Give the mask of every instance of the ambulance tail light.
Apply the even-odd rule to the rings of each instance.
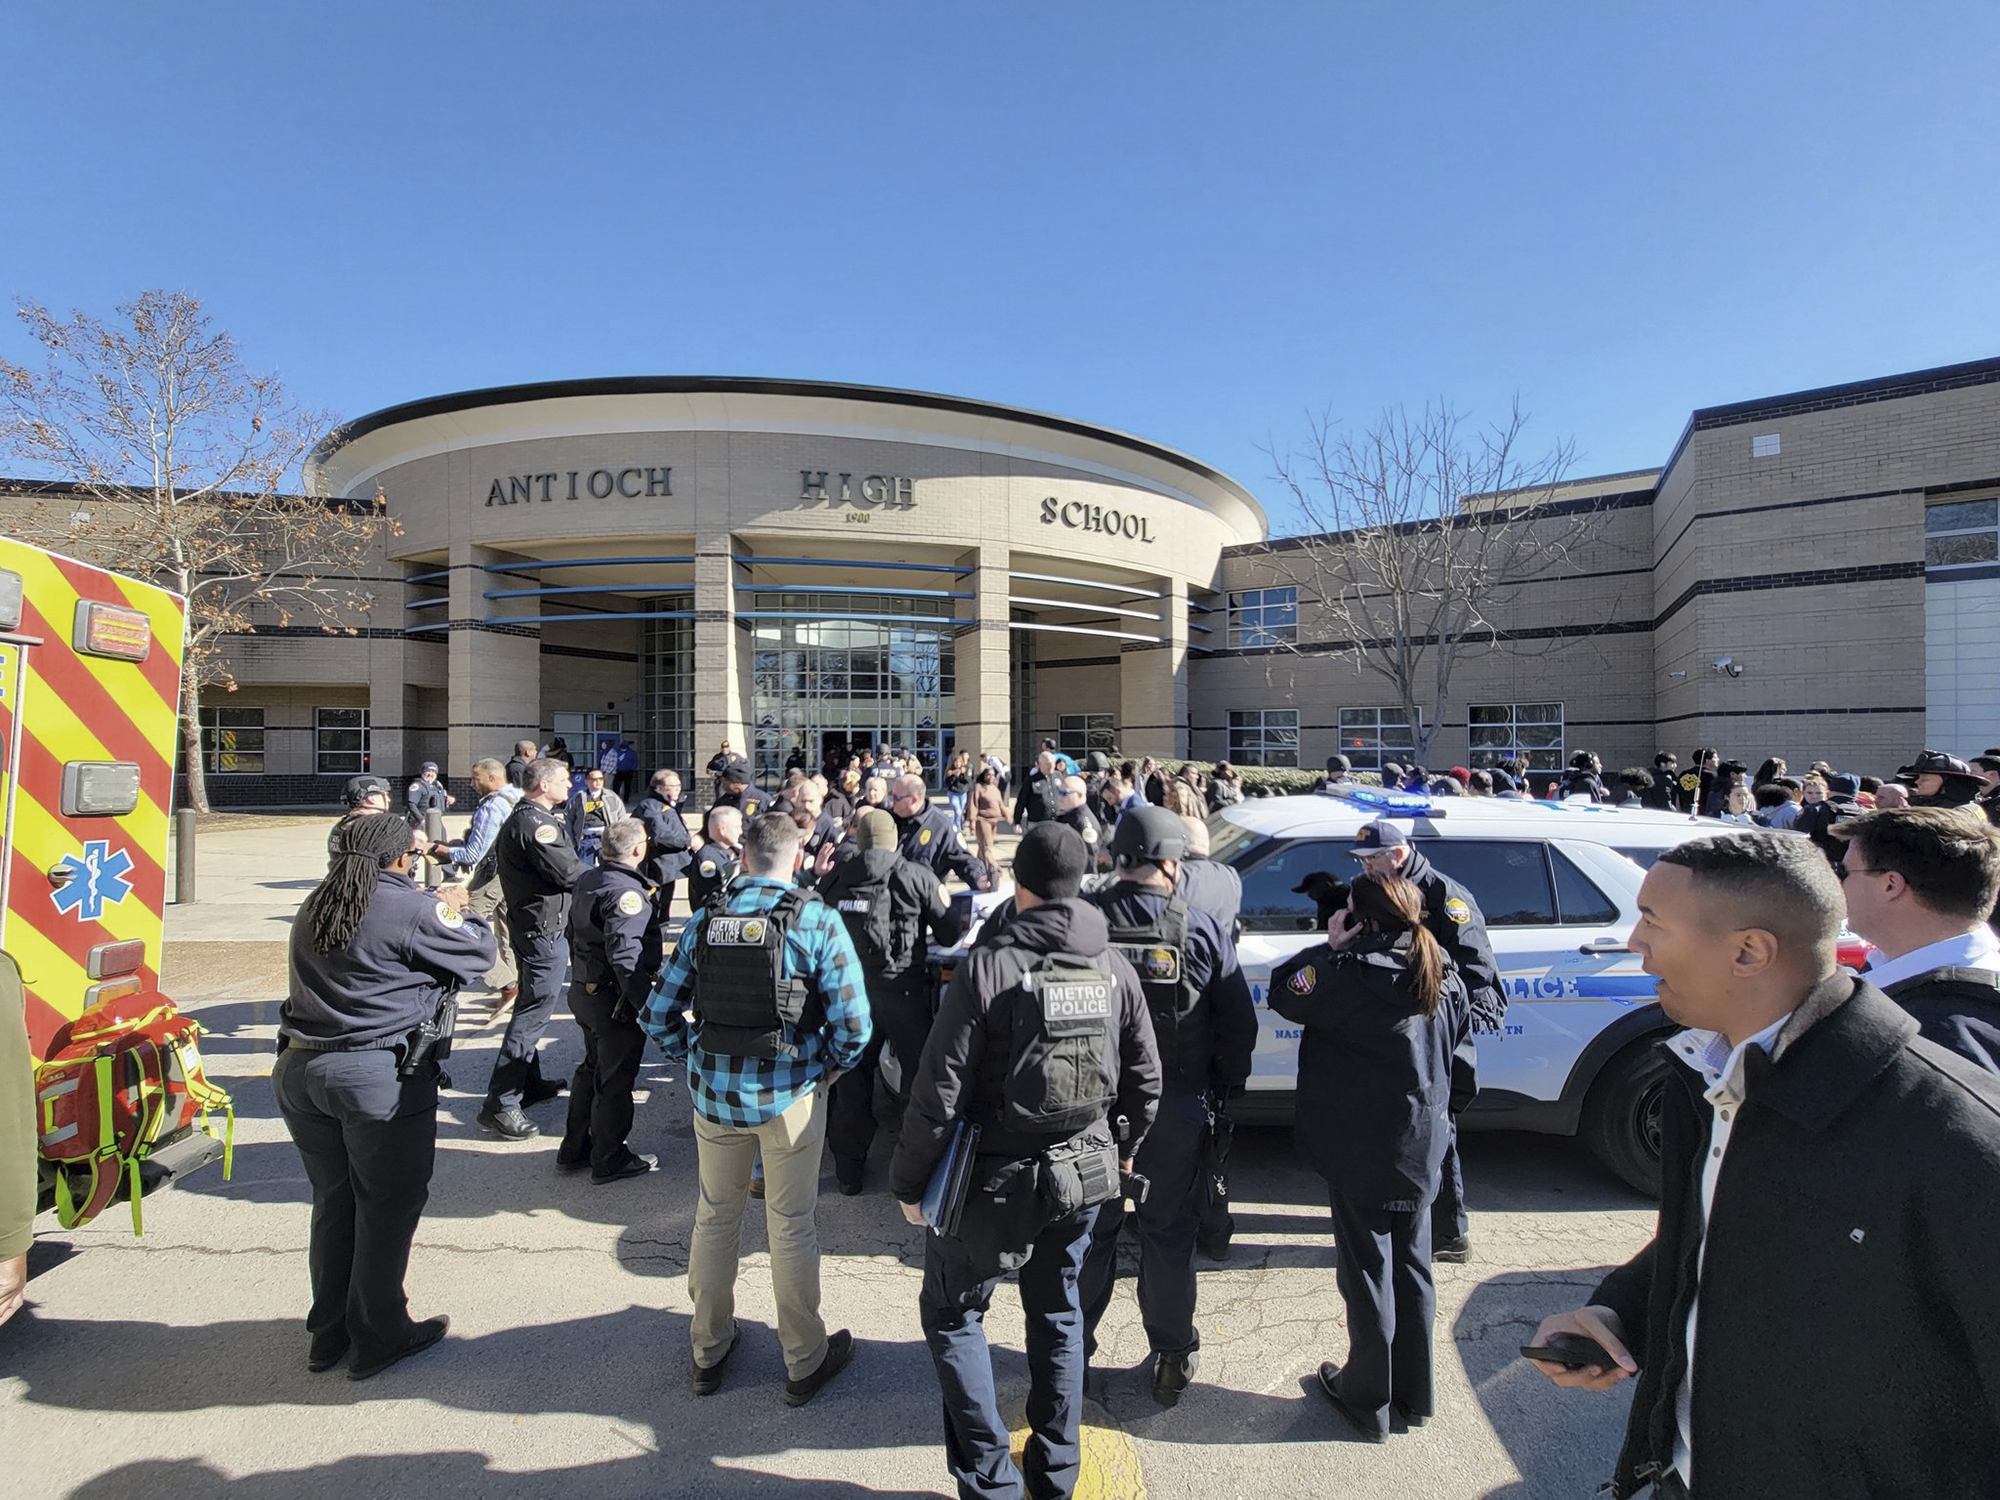
[[[138,977],[124,977],[88,986],[84,993],[84,1009],[88,1011],[102,1005],[128,998],[139,993],[142,987]]]
[[[0,569],[0,631],[9,632],[18,631],[22,621],[24,609],[24,587],[22,575],[10,570]]]
[[[151,650],[152,630],[150,617],[140,611],[90,600],[79,600],[76,609],[72,641],[73,649],[80,653],[136,662],[145,660]]]
[[[144,940],[134,940],[97,944],[90,949],[87,956],[87,973],[92,980],[115,979],[136,973],[144,963]]]
[[[134,762],[68,761],[63,765],[60,793],[60,810],[63,817],[98,816],[124,816],[136,810],[140,795],[140,767]]]

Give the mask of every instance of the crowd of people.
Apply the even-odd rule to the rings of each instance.
[[[648,1042],[684,1071],[696,1132],[690,1381],[697,1396],[721,1391],[742,1332],[735,1315],[739,1228],[750,1197],[763,1198],[788,1405],[806,1404],[849,1364],[856,1344],[823,1318],[816,1209],[825,1154],[841,1194],[863,1194],[878,1131],[891,1138],[886,1187],[903,1217],[928,1227],[919,1314],[944,1399],[945,1460],[964,1495],[1068,1495],[1077,1483],[1083,1378],[1113,1294],[1117,1238],[1133,1230],[1152,1398],[1171,1408],[1199,1377],[1198,1256],[1229,1256],[1228,1109],[1248,1078],[1257,1022],[1235,947],[1241,880],[1207,856],[1207,813],[1245,792],[1238,773],[1041,752],[1018,788],[994,764],[953,757],[943,806],[904,757],[787,773],[768,794],[725,744],[708,766],[712,804],[694,820],[678,773],[662,769],[628,810],[600,765],[573,786],[570,765],[529,743],[471,768],[478,803],[462,840],[439,838],[434,774],[419,776],[398,819],[378,780],[358,777],[330,841],[331,871],[301,909],[280,1033],[277,1099],[315,1188],[307,1365],[365,1379],[444,1337],[446,1319],[411,1320],[401,1285],[433,1165],[439,1067],[422,1038],[449,1033],[455,992],[488,984],[503,1033],[478,1121],[503,1139],[532,1140],[537,1106],[570,1093],[556,1165],[606,1185],[647,1177],[660,1164],[632,1148],[633,1088]],[[2000,1143],[2000,946],[1989,923],[2000,888],[1999,758],[1921,754],[1890,779],[1735,762],[1707,750],[1613,778],[1587,753],[1547,786],[1525,767],[1383,777],[1434,795],[1585,797],[1742,821],[1666,852],[1645,879],[1633,943],[1680,1032],[1662,1116],[1664,1193],[1658,1238],[1580,1309],[1548,1319],[1534,1340],[1557,1383],[1599,1389],[1640,1380],[1615,1493],[1714,1496],[1848,1493],[1855,1473],[1899,1476],[1897,1493],[1989,1494],[2000,1465],[1991,1262]],[[1477,1088],[1475,1035],[1501,1028],[1507,1002],[1476,900],[1425,860],[1404,819],[1380,818],[1356,834],[1351,867],[1308,880],[1325,938],[1275,969],[1268,1003],[1301,1028],[1296,1141],[1327,1190],[1350,1346],[1315,1372],[1329,1410],[1352,1437],[1381,1442],[1433,1415],[1434,1262],[1472,1256],[1455,1125]],[[1016,1272],[1028,1321],[1030,1438],[1017,1474],[996,1402],[982,1319],[1000,1279]],[[565,993],[584,1057],[568,1080],[543,1076],[539,1042]],[[991,890],[1007,790],[1020,831],[1007,899],[980,912],[966,893]],[[1873,945],[1859,976],[1833,962],[1843,919]],[[669,944],[669,913],[684,878],[689,918]],[[1322,784],[1336,792],[1354,773],[1334,756]],[[1878,1349],[1893,1339],[1910,1357],[1885,1370]],[[940,991],[929,957],[955,953]],[[934,1202],[955,1179],[963,1206]]]

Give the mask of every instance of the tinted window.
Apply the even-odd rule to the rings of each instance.
[[[1616,848],[1615,852],[1632,861],[1643,870],[1650,870],[1663,851],[1654,847],[1645,848]]]
[[[1417,847],[1435,866],[1467,888],[1490,927],[1556,925],[1557,919],[1542,841],[1458,840],[1424,840]]]
[[[1268,933],[1308,933],[1318,931],[1316,904],[1308,897],[1291,889],[1315,871],[1328,871],[1348,881],[1360,874],[1360,864],[1349,856],[1350,841],[1290,840],[1278,843],[1270,857],[1242,872],[1243,886],[1242,923],[1244,931]]]
[[[1563,923],[1569,925],[1593,925],[1615,923],[1620,918],[1617,907],[1561,850],[1551,847],[1549,853],[1554,871],[1558,902]]]

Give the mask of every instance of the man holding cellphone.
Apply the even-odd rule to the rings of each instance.
[[[1712,1500],[1815,1500],[1835,1493],[1989,1497],[2000,1472],[2000,1283],[1991,1273],[2000,1238],[2000,1087],[1991,1076],[1918,1036],[1917,1023],[1872,985],[1839,968],[1834,951],[1844,909],[1840,876],[1809,842],[1776,832],[1697,840],[1665,852],[1644,882],[1631,946],[1658,981],[1661,1008],[1686,1030],[1665,1044],[1675,1059],[1662,1097],[1663,1191],[1656,1238],[1604,1281],[1585,1307],[1544,1319],[1530,1347],[1593,1339],[1603,1354],[1574,1365],[1536,1361],[1557,1385],[1600,1391],[1638,1380],[1612,1494]],[[1873,872],[1849,866],[1845,880],[1872,878]]]

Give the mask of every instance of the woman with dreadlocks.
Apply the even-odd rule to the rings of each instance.
[[[438,1072],[435,1061],[405,1067],[417,1028],[436,1021],[441,1000],[460,985],[476,982],[495,960],[495,937],[483,919],[465,914],[462,885],[425,893],[409,877],[419,840],[402,818],[384,815],[353,819],[342,829],[328,876],[302,903],[291,934],[288,994],[281,1011],[273,1090],[314,1189],[309,1265],[314,1300],[307,1318],[309,1371],[322,1372],[348,1360],[350,1379],[365,1379],[439,1341],[449,1324],[443,1316],[412,1322],[403,1283],[416,1227],[427,1198],[435,1151]]]

